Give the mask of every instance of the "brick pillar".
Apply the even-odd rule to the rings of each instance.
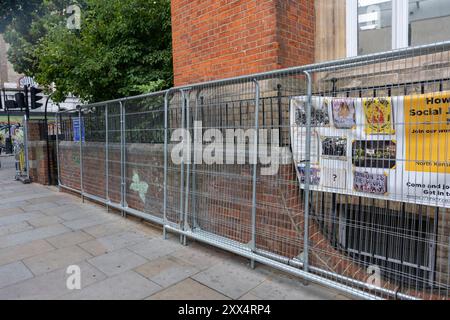
[[[315,21],[313,0],[248,0],[228,1],[206,0],[201,1],[181,0],[172,0],[172,11],[173,52],[175,85],[180,85],[261,72],[287,67],[312,63],[314,58],[314,27]]]
[[[30,180],[33,182],[45,185],[54,184],[57,182],[48,180],[49,160],[50,163],[51,177],[54,181],[56,177],[57,165],[52,158],[52,154],[56,152],[54,141],[50,141],[48,155],[47,154],[47,144],[45,137],[41,137],[41,130],[43,130],[44,123],[31,120],[28,123],[28,148],[29,168]],[[49,154],[50,159],[47,159]]]

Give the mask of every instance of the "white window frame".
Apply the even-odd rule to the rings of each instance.
[[[409,17],[409,0],[392,0],[392,49],[399,49],[408,47]],[[358,0],[346,0],[346,39],[347,57],[353,57],[358,55]]]

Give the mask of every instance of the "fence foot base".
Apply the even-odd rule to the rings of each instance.
[[[14,179],[16,179],[16,181],[20,181],[24,184],[30,184],[31,182],[29,178],[28,177],[18,176]]]
[[[180,244],[184,246],[187,246],[187,240],[186,236],[180,235]]]
[[[255,261],[254,260],[250,260],[250,267],[251,269],[255,269]]]

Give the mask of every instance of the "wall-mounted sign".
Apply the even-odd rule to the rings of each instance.
[[[80,119],[78,118],[74,118],[72,119],[73,131],[73,139],[75,142],[79,142],[80,140],[80,132],[83,143],[85,140],[85,134],[84,121],[81,121],[81,131],[80,128]]]

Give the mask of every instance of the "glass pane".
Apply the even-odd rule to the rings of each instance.
[[[358,54],[361,55],[385,51],[391,50],[392,46],[392,0],[358,0]]]
[[[410,0],[409,4],[410,38],[410,45],[414,46],[419,45],[428,44],[441,41],[450,40],[450,0]]]

